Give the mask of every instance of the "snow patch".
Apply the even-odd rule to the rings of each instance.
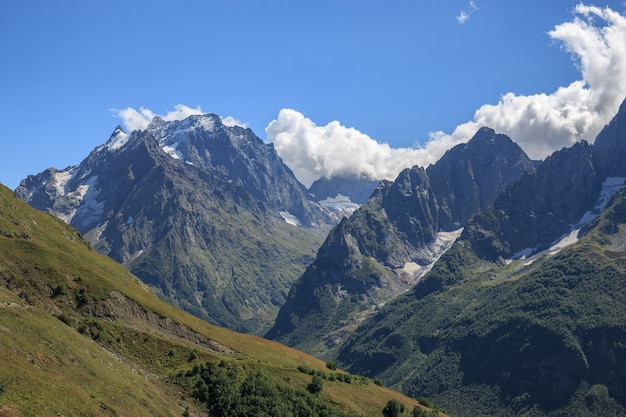
[[[290,213],[286,211],[279,211],[279,213],[286,223],[299,227],[301,224],[298,218]]]
[[[127,143],[129,138],[129,135],[121,130],[122,129],[117,129],[110,139],[106,142],[104,146],[110,151],[114,151],[119,149]]]
[[[426,265],[420,265],[415,262],[408,262],[401,268],[396,270],[396,272],[405,273],[411,276],[414,282],[416,282],[423,277],[426,273],[430,271],[434,265],[438,260],[452,245],[460,236],[464,228],[460,228],[450,232],[439,232],[430,249],[431,251],[430,256],[431,262]]]
[[[129,216],[126,222],[127,225],[132,225],[134,222],[134,218],[131,216]]]
[[[602,187],[598,203],[592,210],[585,213],[582,217],[577,226],[583,226],[594,220],[607,205],[610,200],[623,186],[626,179],[625,177],[609,177],[602,183]]]
[[[100,240],[102,236],[103,231],[104,232],[108,225],[108,221],[103,224],[103,225],[98,227],[96,230],[96,240]]]
[[[66,186],[73,176],[74,168],[55,172],[52,177],[56,192],[56,196],[64,196],[66,193]]]
[[[525,259],[529,257],[535,252],[537,248],[533,248],[526,248],[514,254],[509,261],[514,260],[521,260]]]
[[[177,142],[171,145],[163,145],[162,148],[164,151],[174,159],[183,160],[183,155],[177,148],[179,144],[179,142]]]
[[[80,225],[86,226],[100,219],[104,209],[104,202],[99,202],[95,199],[99,193],[97,186],[98,176],[94,175],[88,179],[85,183],[79,185],[75,190],[64,194],[60,205],[63,209],[54,210],[53,213],[68,224],[72,223],[74,219],[80,219]]]
[[[97,201],[96,198],[100,192],[96,185],[97,185],[98,176],[92,176],[82,185],[77,188],[77,192],[81,195],[82,203],[77,211],[76,215],[81,216],[81,224],[86,226],[92,222],[97,221],[101,216],[104,210],[104,202]]]
[[[579,240],[578,236],[581,229],[596,219],[599,215],[606,207],[611,198],[623,187],[626,180],[626,177],[608,177],[602,184],[602,188],[599,196],[598,203],[592,210],[585,212],[579,221],[575,224],[571,226],[570,232],[562,236],[553,242],[549,248],[539,253],[535,253],[538,248],[527,248],[513,255],[511,259],[506,260],[507,265],[514,260],[531,259],[524,265],[529,265],[535,260],[530,258],[535,258],[544,254],[552,255],[556,254],[565,248],[575,243]]]
[[[568,234],[563,236],[558,240],[547,250],[548,254],[552,255],[557,253],[563,249],[575,243],[579,240],[578,235],[581,229],[579,228],[573,230]]]
[[[215,122],[213,118],[205,115],[201,115],[198,119],[199,124],[204,130],[209,131],[213,131],[215,128]]]
[[[360,205],[352,202],[349,197],[341,194],[336,194],[338,195],[333,198],[330,197],[324,200],[319,201],[319,205],[329,210],[343,212],[349,215],[351,215],[354,211],[360,207]]]

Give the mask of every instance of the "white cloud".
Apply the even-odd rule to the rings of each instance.
[[[470,19],[472,13],[473,13],[478,10],[478,8],[474,0],[470,1],[469,2],[469,6],[468,4],[469,11],[461,10],[457,16],[456,17],[457,21],[462,25],[463,24],[468,20]]]
[[[242,122],[235,118],[231,116],[225,116],[227,117],[222,117],[222,123],[227,126],[234,126],[247,127],[247,123]]]
[[[626,96],[626,18],[608,8],[600,8],[579,4],[574,10],[574,20],[556,26],[548,35],[554,40],[562,42],[563,48],[570,53],[583,78],[548,94],[520,95],[505,93],[497,104],[485,104],[476,111],[473,119],[456,127],[452,133],[432,132],[429,141],[421,148],[391,148],[388,144],[378,142],[355,129],[345,127],[334,121],[325,126],[316,126],[314,122],[294,110],[284,109],[266,128],[268,139],[274,142],[278,153],[305,185],[322,176],[344,175],[353,176],[364,174],[376,179],[393,179],[401,169],[415,165],[426,166],[433,163],[454,145],[468,141],[481,126],[488,126],[511,137],[534,159],[543,159],[554,151],[583,139],[593,140],[605,124],[609,122]]]
[[[130,107],[123,109],[112,109],[111,111],[115,116],[120,118],[126,131],[141,130],[145,129],[155,115],[153,112],[142,107],[138,110]]]
[[[431,134],[431,142],[445,139],[453,144],[467,141],[480,126],[488,126],[513,138],[528,154],[531,158],[542,159],[554,151],[583,139],[592,141],[602,128],[614,115],[626,95],[626,17],[608,8],[601,8],[579,4],[574,10],[575,16],[574,20],[556,26],[548,35],[553,39],[563,43],[563,48],[570,53],[583,78],[548,94],[518,95],[510,92],[503,95],[496,105],[485,104],[476,110],[473,120],[458,126],[450,136],[439,131]]]
[[[463,24],[470,18],[469,14],[462,10],[456,17],[457,21],[461,24]]]
[[[138,110],[131,107],[128,107],[124,109],[112,109],[113,114],[120,118],[124,126],[127,131],[140,130],[145,129],[152,120],[157,115],[149,109],[142,107]],[[164,115],[159,115],[162,119],[167,121],[182,120],[188,116],[202,114],[202,111],[199,106],[192,108],[182,104],[175,105],[174,110],[168,112]]]
[[[392,148],[386,143],[380,143],[355,129],[343,126],[335,120],[324,126],[318,126],[312,121],[293,109],[281,109],[277,119],[272,121],[266,128],[268,139],[273,142],[278,153],[302,183],[308,186],[316,179],[322,176],[329,178],[333,176],[357,176],[364,175],[373,179],[394,179],[401,168],[414,165],[417,161],[428,162],[428,153],[425,149],[407,148]]]
[[[159,116],[166,121],[182,120],[192,115],[199,115],[204,113],[198,105],[194,108],[181,104],[177,104],[172,111],[168,111],[165,115],[158,115],[149,109],[142,107],[138,110],[131,107],[123,109],[113,109],[112,111],[116,117],[120,118],[126,131],[143,130],[147,127],[154,117]],[[231,116],[221,117],[223,125],[230,126],[239,125],[237,126],[248,127],[243,123]]]

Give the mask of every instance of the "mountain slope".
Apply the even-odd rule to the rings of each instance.
[[[600,192],[602,179],[598,174],[593,163],[592,148],[587,142],[580,142],[569,148],[556,152],[541,163],[535,172],[529,173],[516,183],[496,200],[493,206],[470,221],[464,232],[472,242],[474,250],[478,255],[495,261],[497,257],[507,258],[518,257],[525,252],[544,249],[561,236],[571,231],[571,226],[579,222],[585,213],[594,206]]]
[[[202,115],[175,122],[165,122],[157,118],[143,131],[135,131],[127,134],[118,127],[105,144],[95,149],[80,165],[60,171],[50,169],[23,181],[15,192],[36,208],[51,212],[77,228],[97,250],[122,263],[167,301],[211,322],[246,332],[261,332],[271,323],[291,284],[310,262],[320,242],[313,230],[322,231],[328,218],[322,209],[305,198],[306,191],[276,154],[271,145],[266,145],[248,129],[224,126],[216,115]],[[296,217],[303,227],[298,228],[284,221],[281,212]]]
[[[623,290],[626,274],[624,238],[626,201],[623,188],[585,238],[574,246],[554,255],[542,255],[530,261],[518,260],[503,266],[475,257],[470,241],[460,239],[440,260],[430,273],[410,292],[386,306],[382,311],[355,331],[353,337],[341,349],[338,361],[352,371],[380,378],[408,395],[425,395],[457,414],[502,416],[519,415],[600,415],[626,415],[626,369],[622,365],[626,359],[626,329],[622,319],[626,314]]]
[[[246,415],[262,415],[251,401],[258,399],[259,391],[251,385],[268,390],[263,397],[267,407],[281,406],[285,411],[296,405],[303,407],[298,415],[313,415],[314,410],[332,415],[380,415],[387,401],[394,399],[411,408],[417,405],[415,401],[361,378],[352,376],[350,384],[342,371],[331,372],[318,360],[299,352],[257,337],[236,333],[207,323],[159,300],[135,277],[114,261],[93,251],[77,232],[53,216],[34,210],[4,187],[0,185],[0,355],[3,365],[0,371],[0,413],[7,416],[108,415],[141,415],[182,416],[187,406],[191,415],[206,415],[209,409],[216,413],[235,407]],[[207,373],[209,368],[223,387],[231,389],[232,404],[217,404],[203,396],[213,386]],[[297,368],[317,372],[325,377],[321,392],[312,395],[307,389],[313,377]],[[282,399],[268,394],[277,390],[283,393]]]
[[[622,105],[614,120],[599,134],[593,146],[583,142],[557,152],[511,186],[488,208],[469,221],[460,238],[441,258],[411,292],[399,297],[361,325],[339,351],[338,361],[352,371],[379,378],[410,395],[425,395],[460,415],[510,416],[515,415],[550,416],[626,415],[626,369],[623,365],[626,355],[625,299],[623,289],[626,282],[626,190],[621,162],[626,158],[624,121],[626,106]]]
[[[458,229],[470,216],[487,207],[508,184],[534,166],[519,147],[504,135],[497,135],[492,129],[482,128],[468,144],[460,145],[447,152],[437,163],[426,170],[417,166],[402,171],[394,182],[383,181],[367,202],[331,231],[318,253],[315,261],[292,287],[288,299],[281,309],[273,327],[265,336],[314,354],[329,357],[359,323],[386,302],[412,287],[442,252],[446,250],[458,235]]]

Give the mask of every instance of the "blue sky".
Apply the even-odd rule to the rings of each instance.
[[[626,95],[626,5],[622,0],[580,4],[576,1],[407,0],[227,1],[203,0],[161,1],[23,1],[4,1],[0,6],[0,121],[1,125],[0,183],[14,189],[21,179],[52,166],[60,169],[81,162],[93,148],[106,141],[117,124],[131,129],[138,117],[209,112],[232,117],[251,128],[262,139],[274,142],[282,157],[305,183],[320,175],[365,173],[374,177],[393,177],[399,166],[434,162],[449,146],[467,140],[480,124],[487,124],[518,141],[532,157],[542,158],[550,151],[582,139],[592,140]]]

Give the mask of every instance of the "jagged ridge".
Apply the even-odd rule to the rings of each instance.
[[[87,237],[96,249],[121,263],[147,283],[164,299],[211,322],[244,331],[261,332],[271,323],[291,284],[310,262],[319,242],[314,232],[323,230],[330,219],[320,207],[304,198],[306,191],[280,159],[271,145],[266,145],[247,128],[223,126],[219,117],[210,114],[190,117],[182,121],[166,122],[156,117],[146,130],[125,133],[118,127],[105,144],[96,148],[80,165],[59,171],[52,168],[22,181],[15,193],[35,207],[53,213],[71,224]],[[302,229],[286,223],[280,215],[281,210],[298,216]]]

